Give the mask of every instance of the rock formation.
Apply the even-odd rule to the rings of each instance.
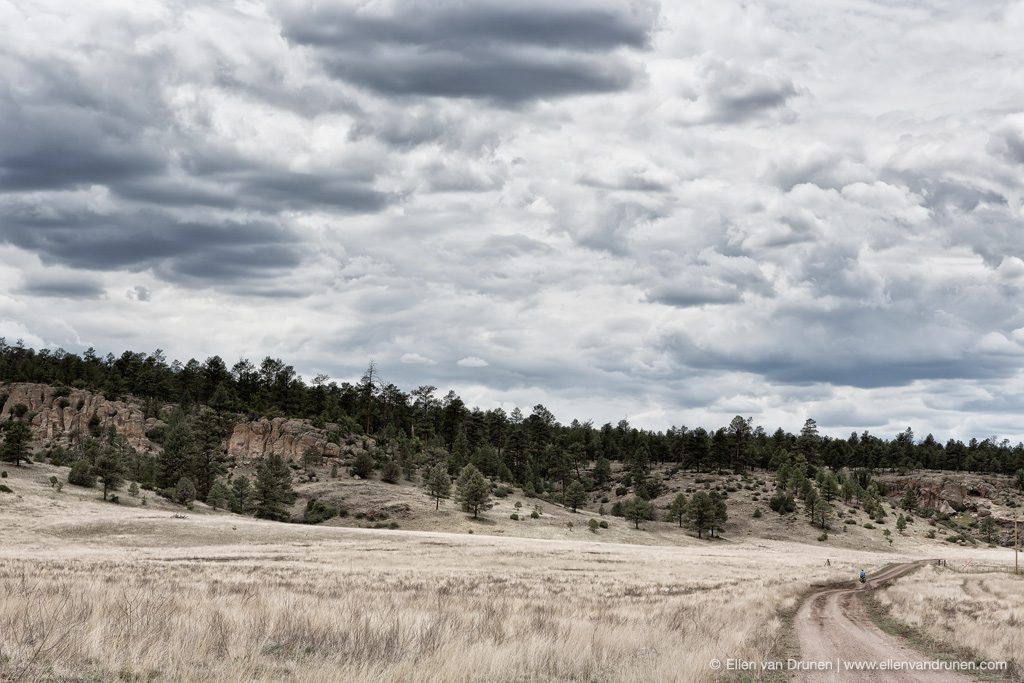
[[[0,384],[0,399],[6,396],[1,411],[4,420],[18,404],[26,406],[33,438],[37,446],[68,446],[77,435],[83,437],[108,431],[112,427],[119,434],[124,436],[132,447],[144,452],[160,450],[146,435],[148,430],[164,424],[155,417],[145,418],[141,401],[111,401],[96,393],[78,389],[57,389],[49,385],[26,383]]]

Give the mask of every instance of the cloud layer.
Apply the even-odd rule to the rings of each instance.
[[[355,378],[371,357],[398,384],[451,386],[482,406],[548,404],[560,418],[629,419],[649,427],[723,423],[736,413],[795,430],[809,414],[829,432],[931,430],[938,436],[1024,438],[1014,414],[1024,403],[1024,210],[1024,83],[1019,79],[1024,3],[787,1],[673,3],[636,0],[318,3],[301,0],[250,0],[236,3],[103,0],[84,8],[53,0],[0,0],[0,334],[73,350],[164,349],[174,357],[281,355],[308,374]]]

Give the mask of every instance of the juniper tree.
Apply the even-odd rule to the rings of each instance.
[[[196,497],[196,489],[195,485],[189,477],[181,477],[178,482],[174,490],[174,499],[180,504],[187,505],[193,502]]]

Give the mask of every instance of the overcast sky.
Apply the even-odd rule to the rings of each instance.
[[[919,435],[1024,438],[1024,210],[1024,2],[943,0],[634,1],[623,0],[301,1],[0,0],[0,335],[41,348],[164,351],[173,358],[281,356],[304,374],[353,379],[374,358],[384,377],[407,389],[430,383],[483,407],[546,404],[561,419],[619,420],[654,428],[723,424],[736,413],[795,431],[811,415],[828,434],[867,429],[886,435],[911,425]]]

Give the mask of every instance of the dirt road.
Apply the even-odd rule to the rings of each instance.
[[[924,662],[930,659],[877,628],[864,609],[858,593],[878,587],[912,570],[924,562],[898,564],[872,576],[865,585],[852,588],[825,589],[807,598],[796,615],[796,626],[800,644],[802,662],[831,662],[831,670],[801,671],[794,680],[810,683],[869,680],[873,683],[966,683],[973,680],[965,674],[938,670],[896,670],[850,671],[845,668],[844,662]]]

